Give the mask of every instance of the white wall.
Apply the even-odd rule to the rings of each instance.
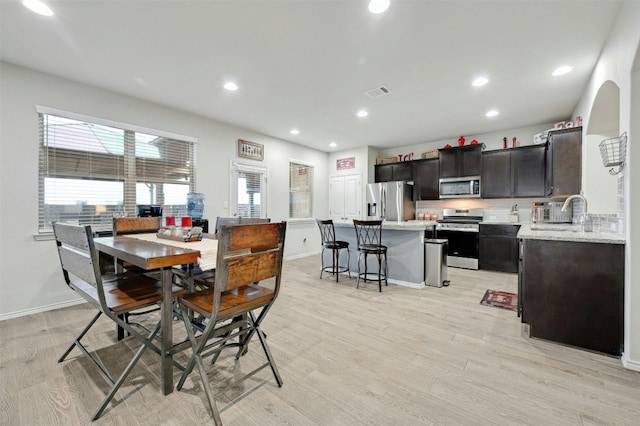
[[[628,133],[628,152],[624,175],[626,248],[625,263],[625,346],[622,359],[625,366],[640,371],[640,264],[636,253],[640,252],[640,222],[631,219],[640,217],[640,192],[637,184],[640,180],[640,90],[637,86],[640,82],[637,75],[640,67],[636,68],[633,77],[634,63],[637,59],[640,42],[640,2],[626,1],[622,6],[611,33],[587,87],[574,113],[583,117],[584,123],[588,127],[592,107],[599,90],[604,83],[610,80],[620,88],[620,108],[619,131]]]
[[[288,161],[292,159],[314,164],[314,208],[319,212],[327,212],[327,154],[284,141],[155,104],[145,102],[115,93],[0,62],[0,196],[0,319],[65,304],[77,297],[64,285],[54,241],[34,241],[33,235],[37,233],[38,215],[38,124],[35,106],[40,105],[197,138],[197,191],[206,195],[206,217],[227,216],[229,211],[222,206],[229,200],[229,160],[236,158],[237,138],[265,144],[265,158],[262,164],[268,167],[268,216],[275,221],[288,220]],[[300,251],[317,251],[317,247],[298,243],[306,238],[310,242],[318,235],[317,225],[311,226],[291,226],[295,241],[285,244],[285,256],[291,257],[301,255]]]

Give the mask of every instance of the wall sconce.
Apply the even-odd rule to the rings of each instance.
[[[604,167],[612,167],[609,171],[610,175],[615,175],[619,173],[623,170],[626,154],[627,133],[625,132],[619,137],[603,140],[599,145],[600,150]],[[617,171],[613,168],[618,167]]]

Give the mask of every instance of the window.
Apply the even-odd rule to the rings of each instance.
[[[40,137],[39,174],[39,233],[52,232],[51,222],[58,221],[91,225],[96,230],[111,230],[113,216],[133,216],[137,214],[136,204],[161,204],[165,213],[182,214],[186,213],[186,194],[194,190],[195,145],[193,141],[180,140],[160,132],[140,131],[133,126],[109,123],[105,120],[82,117],[72,113],[52,112],[46,108],[38,107]]]
[[[294,162],[290,162],[289,173],[289,214],[290,218],[313,218],[313,166]]]
[[[267,218],[266,195],[266,176],[267,172],[266,168],[240,163],[233,162],[231,165],[232,177],[231,181],[232,187],[231,191],[232,199],[231,203],[232,207],[231,213],[235,216],[253,218]]]

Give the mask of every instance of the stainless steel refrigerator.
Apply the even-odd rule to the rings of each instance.
[[[415,203],[412,199],[413,186],[404,181],[392,181],[394,182],[372,183],[367,185],[366,198],[366,210],[367,220],[378,220],[395,221],[400,222],[413,219],[415,218]]]

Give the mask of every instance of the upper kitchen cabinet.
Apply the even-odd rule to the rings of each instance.
[[[567,129],[549,132],[548,139],[546,161],[546,194],[549,196],[567,196],[573,194],[579,194],[581,190],[582,164],[582,127]]]
[[[545,156],[546,148],[543,144],[510,149],[491,151],[483,153],[482,190],[482,198],[540,197],[545,195]]]
[[[477,176],[481,174],[482,166],[482,152],[483,144],[465,146],[439,149],[439,177],[442,178],[472,176]]]
[[[439,198],[439,161],[437,157],[432,159],[427,159],[414,161],[413,168],[414,190],[413,197],[415,201],[424,200],[434,200]]]
[[[483,153],[483,171],[481,177],[481,183],[482,187],[481,192],[483,198],[508,198],[512,196],[511,169],[511,152],[508,150],[498,150]]]
[[[413,179],[412,168],[412,162],[406,161],[408,162],[402,162],[383,164],[375,165],[375,182],[402,181],[410,181]]]
[[[533,145],[514,149],[511,153],[511,161],[513,192],[513,197],[540,197],[545,195],[545,173],[546,147],[543,145]]]

